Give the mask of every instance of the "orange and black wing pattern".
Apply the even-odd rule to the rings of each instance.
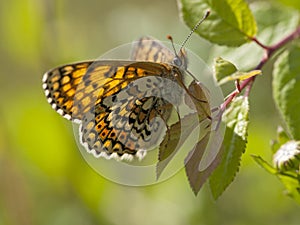
[[[141,61],[153,62],[162,63],[167,63],[171,64],[172,63],[175,56],[174,52],[169,49],[161,43],[161,42],[150,37],[141,37],[138,41],[134,42],[133,45],[131,53],[131,58],[132,60]]]
[[[137,41],[133,43],[132,51],[131,54],[131,58],[132,60],[143,61],[172,64],[170,65],[176,66],[184,70],[186,70],[188,62],[186,51],[184,49],[180,49],[180,50],[177,56],[174,51],[171,50],[164,45],[159,41],[151,37],[142,37]],[[178,61],[180,65],[176,65],[178,64]]]
[[[53,69],[45,73],[43,77],[43,88],[48,102],[52,107],[55,110],[64,117],[70,120],[80,120],[81,116],[77,114],[78,109],[74,105],[74,100],[75,96],[78,86],[82,83],[82,79],[90,65],[94,62],[92,61],[86,61],[88,62],[83,62],[66,65]]]
[[[43,82],[43,87],[48,101],[57,112],[66,118],[74,121],[80,124],[80,141],[89,152],[93,153],[96,157],[101,156],[109,158],[113,157],[118,158],[130,158],[134,155],[142,158],[146,150],[156,143],[159,138],[159,131],[164,124],[161,122],[167,119],[167,113],[169,105],[164,101],[161,91],[164,87],[164,82],[162,78],[173,79],[174,72],[172,66],[166,64],[151,62],[119,61],[104,60],[92,62],[83,62],[67,65],[51,70],[44,75]]]

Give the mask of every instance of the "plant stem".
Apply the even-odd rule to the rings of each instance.
[[[264,49],[264,54],[262,58],[258,64],[254,69],[257,70],[261,70],[263,67],[270,59],[274,53],[290,42],[300,37],[300,26],[299,26],[290,34],[278,42],[273,45],[269,46],[267,46],[263,44],[255,37],[249,38],[257,44]],[[247,79],[240,83],[240,90],[235,90],[231,93],[228,96],[224,102],[221,106],[221,111],[224,112],[225,110],[235,97],[239,94],[241,90],[242,90],[247,87],[245,94],[245,96],[249,96],[253,83],[256,77],[257,76],[254,76]]]

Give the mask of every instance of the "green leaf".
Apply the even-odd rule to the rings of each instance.
[[[285,188],[286,188],[285,193],[292,198],[297,202],[300,203],[300,187],[299,176],[297,177],[292,175],[286,174],[279,174],[278,177],[283,184],[284,184]]]
[[[272,85],[273,87],[273,96],[276,104],[280,112],[290,134],[296,140],[300,140],[300,97],[300,66],[299,62],[300,54],[300,49],[299,45],[294,45],[291,49],[287,50],[283,53],[278,58],[274,66],[273,77],[273,81]]]
[[[281,172],[276,169],[273,167],[263,159],[260,156],[252,155],[252,157],[255,161],[257,163],[268,172],[273,175],[276,175],[277,177],[282,183],[285,187],[286,188],[285,193],[299,203],[300,203],[300,184],[299,175],[298,175],[294,172]]]
[[[214,60],[214,74],[217,81],[219,82],[223,79],[230,75],[231,75],[237,71],[237,69],[235,65],[228,61],[223,59],[224,58],[218,57]]]
[[[256,36],[259,41],[266,45],[271,45],[281,40],[288,34],[294,31],[297,27],[299,23],[299,14],[296,10],[276,4],[272,1],[251,1],[251,9],[253,13],[256,20],[259,32]],[[214,51],[209,54],[217,56],[221,56],[226,59],[230,59],[230,61],[235,63],[235,65],[239,65],[241,67],[239,69],[247,70],[250,68],[255,68],[263,56],[264,53],[260,47],[258,47],[256,43],[252,42],[251,43],[243,45],[238,48],[231,48],[215,46],[213,47]],[[201,29],[201,25],[199,29]]]
[[[210,0],[212,1],[204,0],[179,0],[179,7],[183,18],[186,24],[192,29],[203,16],[206,10],[210,9],[211,13],[209,17],[202,23],[200,28],[196,30],[199,35],[213,43],[230,46],[239,46],[249,41],[256,35],[257,29],[255,20],[246,2],[242,0]]]
[[[254,70],[247,72],[238,71],[234,64],[221,58],[222,57],[217,57],[214,64],[214,74],[217,80],[219,85],[221,85],[227,82],[232,81],[239,80],[241,81],[257,75],[260,75],[262,71],[258,70]]]
[[[230,76],[228,76],[225,80],[231,81],[236,80],[241,80],[239,81],[245,80],[251,77],[255,76],[260,75],[262,74],[261,70],[252,70],[248,72],[238,71]]]
[[[289,7],[284,7],[283,5],[264,1],[255,1],[251,8],[256,19],[259,31],[257,39],[266,45],[271,45],[279,41],[287,35],[295,30],[299,23],[299,12]],[[299,1],[292,0],[293,2],[297,2],[300,6]]]
[[[217,199],[229,185],[233,180],[235,176],[239,169],[241,157],[245,150],[247,141],[248,116],[249,108],[248,97],[238,97],[232,102],[230,106],[225,112],[223,116],[223,119],[226,124],[226,128],[224,140],[222,145],[222,149],[223,153],[220,165],[215,170],[210,178],[210,187],[214,198]]]
[[[266,170],[268,172],[271,174],[275,175],[277,174],[277,170],[268,163],[263,159],[259,156],[253,155],[251,155],[253,159],[254,159],[256,163]]]

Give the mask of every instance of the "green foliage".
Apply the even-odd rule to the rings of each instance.
[[[299,98],[300,92],[300,75],[299,77],[300,68],[298,64],[298,60],[300,56],[300,49],[298,43],[295,43],[279,55],[274,65],[273,78],[272,88],[273,86],[273,96],[278,109],[283,119],[286,128],[285,132],[281,127],[279,130],[277,140],[273,142],[272,149],[274,153],[273,158],[273,162],[276,168],[272,168],[267,162],[260,158],[256,157],[256,162],[264,168],[270,173],[276,175],[282,182],[286,189],[286,193],[300,203],[300,196],[299,191],[300,185],[299,170],[300,168],[299,157],[300,152],[299,147],[300,131],[300,121],[299,116],[300,102]]]
[[[236,66],[230,62],[220,57],[217,57],[214,62],[214,74],[216,79],[221,86],[221,84],[219,83],[223,83],[222,80],[228,76],[229,76],[235,73],[237,70]]]
[[[222,115],[227,127],[221,151],[222,155],[218,166],[213,166],[215,170],[210,178],[210,186],[214,198],[218,198],[234,178],[239,167],[242,153],[245,152],[247,131],[249,103],[239,105],[238,102],[243,100],[236,97],[243,88],[248,87],[244,99],[246,103],[254,78],[261,74],[261,70],[276,52],[278,56],[274,65],[273,78],[273,97],[287,129],[282,131],[278,135],[278,140],[273,142],[272,146],[275,169],[259,156],[253,157],[255,161],[269,172],[278,176],[290,194],[297,200],[297,187],[299,190],[298,173],[299,169],[298,160],[298,147],[293,147],[300,139],[300,121],[299,117],[300,101],[300,69],[298,61],[300,54],[299,44],[295,43],[286,50],[281,51],[290,42],[300,36],[300,30],[298,26],[299,15],[297,11],[286,8],[276,4],[269,4],[265,2],[258,2],[252,5],[257,22],[245,1],[221,1],[181,0],[180,5],[184,21],[191,28],[195,25],[205,10],[210,9],[211,15],[196,32],[210,42],[217,44],[231,46],[239,46],[253,40],[261,49],[264,55],[255,67],[245,72],[239,71],[233,63],[218,57],[214,61],[214,74],[219,85],[229,82],[236,81],[237,89],[230,94],[221,109],[231,105]],[[280,1],[296,8],[299,6],[294,4],[289,1]],[[286,29],[290,31],[290,35],[282,34],[281,29]],[[200,173],[197,172],[200,184],[202,185]],[[237,118],[241,119],[240,123],[235,124]],[[256,36],[257,29],[256,24],[258,22],[258,35]],[[282,173],[288,171],[289,177]],[[239,115],[233,113],[241,111]],[[238,124],[239,130],[234,128]],[[247,59],[252,60],[250,55]],[[291,175],[291,171],[296,174]],[[269,42],[273,45],[268,46]]]
[[[282,39],[289,33],[295,30],[298,25],[299,21],[299,14],[297,10],[288,7],[284,7],[280,4],[276,4],[276,1],[272,4],[268,4],[268,2],[262,1],[257,1],[252,4],[253,13],[256,19],[258,27],[259,33],[258,31],[257,37],[266,44],[272,44]],[[297,2],[299,1],[294,1]]]
[[[245,152],[247,140],[248,118],[249,108],[248,97],[238,97],[232,102],[230,106],[225,112],[223,116],[223,122],[227,125],[221,151],[223,152],[222,158],[220,164],[216,169],[210,178],[210,188],[215,199],[219,197],[227,187],[233,180],[240,166],[241,156]]]
[[[274,66],[273,81],[272,85],[273,87],[273,93],[274,99],[283,118],[287,126],[289,132],[293,139],[300,140],[300,119],[299,115],[300,109],[300,66],[298,60],[300,56],[300,48],[298,45],[294,45],[279,56]]]
[[[211,14],[207,20],[201,25],[201,29],[198,29],[196,32],[203,37],[213,43],[221,45],[234,46],[239,46],[245,43],[250,41],[256,34],[257,29],[255,21],[253,16],[246,2],[242,0],[226,0],[222,1],[214,0],[209,1],[205,0],[196,0],[192,1],[188,0],[181,0],[180,3],[181,8],[182,16],[186,24],[191,28],[196,24],[206,10],[210,10]]]
[[[269,173],[276,176],[282,183],[285,187],[286,191],[284,193],[291,197],[300,204],[300,194],[299,190],[300,184],[300,178],[299,174],[300,164],[300,146],[299,141],[290,140],[288,136],[284,130],[280,126],[277,132],[277,140],[274,140],[272,144],[273,158],[273,166],[271,165],[262,158],[256,155],[251,155],[258,165],[259,165],[263,168]]]
[[[271,165],[259,156],[253,155],[252,156],[252,157],[258,165],[259,165],[263,168],[268,172],[271,174],[275,175],[277,172],[277,170]]]
[[[261,74],[261,71],[259,70],[254,70],[247,72],[238,71],[238,70],[235,66],[235,65],[228,61],[221,58],[222,57],[218,57],[215,59],[214,66],[214,75],[219,85],[221,85],[227,82],[233,81],[237,81],[235,80],[241,81],[247,79],[251,77],[256,76]]]
[[[282,142],[282,139],[279,137],[282,136],[282,132],[280,129],[279,133],[277,143],[283,144],[278,148],[276,152],[273,156],[273,162],[274,166],[271,165],[259,156],[253,155],[252,156],[256,163],[266,170],[269,173],[276,176],[282,183],[285,187],[286,191],[284,192],[291,197],[300,204],[300,194],[299,190],[300,180],[299,172],[300,160],[300,148],[299,141],[292,141]]]

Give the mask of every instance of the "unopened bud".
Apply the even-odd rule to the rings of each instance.
[[[273,157],[273,161],[274,165],[280,170],[283,171],[294,170],[292,169],[297,170],[299,169],[300,161],[300,141],[288,141],[280,147],[274,155]]]

